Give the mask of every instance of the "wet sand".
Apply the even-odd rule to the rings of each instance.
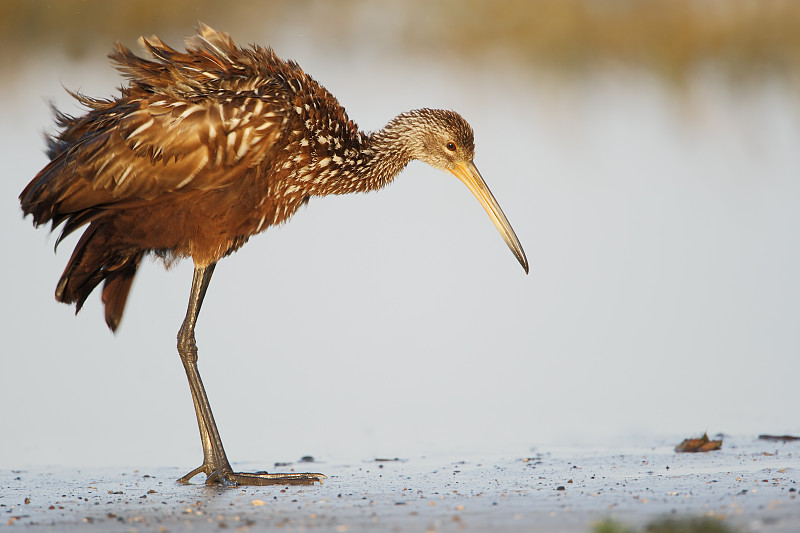
[[[181,485],[174,480],[185,472],[171,467],[141,470],[48,468],[0,471],[0,527],[33,531],[222,531],[393,531],[510,531],[585,532],[600,520],[612,519],[634,527],[664,516],[713,516],[745,531],[800,532],[800,442],[772,442],[746,438],[725,438],[722,451],[694,454],[675,454],[671,447],[605,450],[569,449],[540,450],[515,457],[447,457],[369,458],[352,462],[323,461],[291,464],[275,470],[320,471],[329,477],[322,486],[236,488],[208,487],[201,484]],[[241,469],[258,469],[260,465],[236,464]]]

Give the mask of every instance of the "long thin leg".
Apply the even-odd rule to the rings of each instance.
[[[204,457],[202,465],[180,478],[179,482],[186,483],[198,473],[206,473],[206,484],[219,483],[230,485],[312,484],[317,481],[321,482],[326,476],[316,473],[234,473],[225,452],[197,366],[198,352],[194,333],[196,321],[212,275],[216,264],[212,264],[204,267],[195,267],[189,302],[185,318],[178,334],[177,348],[186,372],[198,422]]]
[[[198,267],[194,269],[193,281],[186,316],[179,331],[177,348],[187,375],[198,422],[204,455],[203,465],[194,470],[178,481],[186,482],[200,472],[205,472],[209,480],[214,473],[214,466],[219,465],[224,468],[231,469],[224,452],[207,397],[197,366],[198,353],[194,335],[195,324],[212,275],[215,267],[215,263],[206,267]],[[215,457],[212,442],[212,432],[216,432],[216,437],[220,445],[218,449],[223,450],[223,457]],[[211,422],[206,421],[210,418]]]

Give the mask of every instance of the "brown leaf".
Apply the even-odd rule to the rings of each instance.
[[[710,441],[706,433],[700,438],[684,439],[674,450],[679,453],[686,452],[706,452],[720,449],[722,445],[722,440],[718,440]]]

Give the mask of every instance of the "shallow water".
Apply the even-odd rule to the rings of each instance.
[[[334,93],[364,129],[377,129],[397,112],[418,106],[451,107],[463,113],[476,130],[477,164],[512,223],[531,261],[532,273],[526,278],[476,201],[459,183],[420,164],[412,164],[390,188],[375,194],[314,200],[285,227],[268,230],[218,267],[198,325],[201,370],[231,460],[269,461],[306,454],[337,461],[374,456],[415,456],[439,451],[523,455],[534,445],[618,446],[632,439],[646,446],[679,435],[723,431],[742,435],[797,432],[795,403],[799,358],[800,249],[795,234],[800,224],[800,123],[793,88],[774,80],[738,89],[711,74],[699,75],[679,94],[639,71],[602,71],[572,83],[519,72],[513,62],[469,70],[394,57],[356,56],[346,75],[311,48],[290,41],[273,43],[280,54],[294,57]],[[45,163],[40,132],[51,124],[46,99],[71,109],[60,84],[95,95],[109,95],[119,81],[100,51],[79,65],[39,58],[2,87],[3,122],[0,137],[6,169],[0,188],[1,248],[12,251],[1,264],[5,295],[1,307],[4,341],[0,397],[9,438],[0,439],[0,466],[11,467],[191,464],[201,456],[190,398],[174,346],[189,290],[191,266],[186,261],[166,273],[157,262],[142,265],[120,332],[114,337],[105,330],[98,298],[93,296],[77,319],[51,295],[75,239],[52,255],[53,239],[21,219],[16,195]]]

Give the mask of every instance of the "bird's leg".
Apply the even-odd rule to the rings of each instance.
[[[179,480],[181,482],[187,482],[198,473],[204,472],[209,480],[215,470],[216,465],[225,466],[231,469],[223,450],[223,457],[215,457],[211,434],[207,418],[211,416],[211,425],[215,426],[209,403],[197,367],[197,348],[194,335],[194,329],[197,317],[215,266],[213,263],[208,267],[195,269],[189,303],[186,316],[179,331],[177,348],[186,372],[196,413],[204,454],[203,464]]]
[[[204,454],[203,464],[178,480],[183,483],[188,483],[190,479],[201,472],[206,474],[206,484],[220,483],[226,485],[283,485],[292,484],[309,485],[317,481],[321,483],[325,476],[317,473],[234,473],[226,455],[197,366],[198,353],[194,333],[196,321],[208,286],[215,267],[214,263],[204,267],[195,267],[187,313],[179,332],[177,348],[186,372],[196,413]]]

